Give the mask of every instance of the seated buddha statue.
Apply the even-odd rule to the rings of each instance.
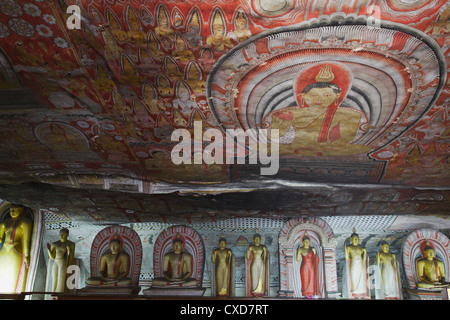
[[[128,286],[131,284],[131,280],[128,276],[129,266],[129,262],[130,260],[129,255],[121,250],[121,243],[119,239],[114,239],[109,243],[110,251],[105,252],[101,257],[100,262],[100,266],[99,270],[100,276],[93,277],[86,279],[86,284],[92,286]]]
[[[425,247],[423,251],[424,257],[417,260],[416,268],[418,279],[417,285],[419,288],[437,290],[450,287],[450,283],[445,281],[445,267],[443,262],[439,259],[435,257],[435,249],[427,242]]]
[[[183,242],[178,233],[172,242],[172,249],[174,250],[166,253],[163,258],[163,277],[153,279],[152,286],[158,286],[169,287],[173,286],[180,287],[193,287],[198,286],[198,281],[190,276],[192,276],[192,266],[193,258],[191,254],[183,250]]]

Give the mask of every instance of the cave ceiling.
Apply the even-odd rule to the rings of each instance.
[[[188,223],[240,217],[293,217],[297,216],[374,215],[437,216],[448,220],[450,195],[449,146],[450,139],[449,120],[450,88],[447,75],[450,50],[450,2],[438,0],[381,0],[377,1],[303,0],[213,0],[156,1],[110,0],[1,0],[0,6],[0,198],[63,216],[67,220],[122,222],[175,222]],[[240,141],[239,130],[249,139]]]

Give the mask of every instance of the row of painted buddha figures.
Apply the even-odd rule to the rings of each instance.
[[[0,292],[15,292],[21,275],[25,274],[30,262],[30,250],[31,222],[23,215],[24,207],[12,205],[10,211],[11,218],[0,223],[0,239],[4,239],[0,251]],[[191,288],[199,286],[199,279],[192,277],[195,257],[184,248],[184,243],[178,233],[171,242],[172,248],[163,255],[163,275],[152,280],[152,286],[157,287]],[[349,297],[359,297],[364,298],[368,296],[368,260],[366,248],[360,244],[359,235],[354,232],[351,236],[351,243],[345,246],[345,272],[343,281]],[[131,282],[128,274],[130,259],[128,253],[123,250],[119,239],[113,239],[109,244],[109,250],[100,257],[99,275],[88,278],[85,283],[90,286],[128,286]],[[247,285],[246,296],[269,296],[269,249],[261,243],[261,235],[257,232],[253,238],[253,243],[249,244],[245,254]],[[301,239],[301,244],[295,249],[296,270],[301,288],[301,297],[320,296],[320,279],[319,260],[323,260],[319,253],[320,249],[311,245],[311,240],[306,230]],[[234,296],[234,254],[227,246],[226,239],[222,236],[219,240],[219,246],[212,251],[211,257],[212,269],[211,289],[213,296]],[[64,292],[65,288],[67,267],[73,263],[75,248],[74,242],[68,240],[69,229],[61,229],[59,240],[47,245],[49,258],[53,261],[51,273],[52,277],[52,292]],[[450,283],[445,281],[445,267],[443,262],[436,257],[435,247],[428,243],[423,249],[423,257],[416,260],[417,288],[429,290],[440,290],[450,287]],[[382,240],[381,249],[377,254],[377,258],[384,297],[398,298],[400,293],[399,274],[396,257],[390,250],[389,244]]]

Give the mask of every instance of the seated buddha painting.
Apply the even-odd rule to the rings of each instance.
[[[352,71],[343,64],[335,63],[321,63],[305,68],[300,72],[295,80],[293,88],[297,105],[280,109],[270,113],[266,118],[270,125],[270,129],[279,129],[280,154],[317,155],[349,155],[361,153],[366,153],[371,149],[367,146],[352,143],[367,130],[368,120],[366,115],[361,111],[346,107],[342,103],[352,83]]]

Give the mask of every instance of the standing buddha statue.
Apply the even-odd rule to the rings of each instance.
[[[0,239],[5,239],[0,250],[0,292],[7,293],[18,293],[22,292],[25,286],[28,270],[30,263],[30,251],[32,224],[30,220],[25,217],[25,207],[17,204],[11,204],[10,209],[10,219],[6,219],[0,223]]]

